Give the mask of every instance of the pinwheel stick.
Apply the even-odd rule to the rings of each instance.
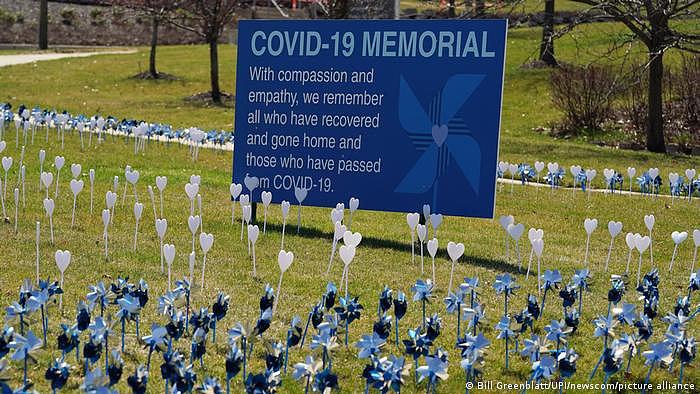
[[[541,259],[539,255],[537,259],[538,278],[538,295],[542,294],[541,293]]]
[[[642,258],[643,254],[641,251],[639,254],[638,270],[637,275],[637,286],[639,286],[640,282],[641,274]]]
[[[73,202],[72,215],[71,224],[71,228],[73,228],[75,220],[75,215],[77,195],[74,194]]]
[[[421,267],[421,275],[424,275],[424,260],[423,247],[423,243],[422,241],[418,241],[420,242],[420,249]]]
[[[694,249],[693,257],[691,265],[691,274],[693,273],[695,264],[696,263],[698,247],[697,245]]]
[[[263,229],[263,233],[266,234],[266,227],[267,219],[268,207],[266,204],[264,207],[264,220]]]
[[[2,212],[3,218],[7,217],[6,212],[5,201],[4,196],[1,192],[0,194],[0,200],[2,207]],[[0,188],[2,188],[3,184],[2,185],[2,180],[0,180]]]
[[[206,260],[207,255],[206,252],[203,256],[202,272],[201,279],[201,287],[202,291],[203,291],[205,284],[205,278]]]
[[[605,272],[607,272],[611,255],[611,253],[614,243],[614,237],[611,237],[611,239],[607,256],[606,261],[605,268]]]
[[[455,264],[455,260],[452,260],[451,263],[451,269],[449,282],[448,289],[448,295],[449,293],[450,295],[453,282],[453,276]]]
[[[415,232],[412,228],[411,233],[411,246],[412,260],[412,264],[415,264]]]
[[[678,245],[680,244],[675,244],[673,252],[672,257],[669,268],[669,271],[672,271],[674,263],[675,258],[677,254]]]
[[[435,276],[436,278],[435,271],[435,260],[434,256],[431,256],[432,262],[432,276],[433,284],[437,284],[436,283]]]
[[[589,266],[588,259],[589,250],[590,238],[590,233],[588,233],[587,236],[585,252],[584,263],[586,266],[587,267]]]

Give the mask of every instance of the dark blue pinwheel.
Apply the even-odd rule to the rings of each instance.
[[[619,321],[609,314],[606,317],[602,316],[597,317],[594,321],[595,326],[594,337],[603,337],[603,350],[599,359],[590,375],[590,380],[594,377],[598,369],[606,354],[610,349],[608,346],[611,339],[615,337],[615,329]]]
[[[189,323],[190,305],[191,287],[188,278],[183,278],[175,282],[176,287],[173,291],[177,296],[177,298],[185,298],[185,332],[189,333]]]
[[[652,371],[656,366],[669,365],[673,359],[672,350],[666,340],[661,342],[649,344],[650,349],[642,353],[642,355],[645,359],[645,365],[650,366],[644,382],[645,388],[649,381]]]
[[[176,390],[182,393],[190,393],[194,388],[197,380],[197,376],[193,368],[192,364],[187,365],[181,364],[183,365],[179,365],[177,379],[174,386],[174,391]]]
[[[229,305],[230,297],[223,292],[221,290],[217,295],[217,296],[213,305],[212,306],[212,317],[211,321],[213,333],[212,336],[212,342],[216,343],[216,334],[217,322],[223,319],[226,315],[229,309]]]
[[[148,284],[144,279],[140,279],[138,283],[130,289],[130,295],[135,298],[138,299],[139,305],[141,309],[145,307],[149,299],[148,288]],[[140,314],[136,314],[136,336],[139,337],[140,335]]]
[[[318,335],[313,335],[310,347],[313,350],[321,349],[322,355],[322,365],[324,370],[327,366],[330,370],[332,363],[331,353],[339,346],[337,342],[337,336],[332,331],[329,324],[324,322],[319,327],[319,331]]]
[[[697,346],[696,342],[693,336],[689,338],[685,338],[681,343],[678,349],[679,357],[681,364],[679,374],[679,384],[682,384],[683,380],[683,374],[685,366],[692,362],[696,356]]]
[[[65,362],[62,358],[55,360],[50,366],[45,373],[45,379],[49,381],[52,391],[55,394],[59,390],[63,388],[67,382],[70,375],[70,365]]]
[[[334,306],[336,300],[337,294],[337,288],[333,282],[329,282],[326,287],[326,290],[322,298],[323,300],[323,305],[326,310],[331,310]]]
[[[338,315],[339,320],[342,321],[345,328],[345,345],[348,346],[349,327],[351,323],[360,318],[363,307],[359,302],[358,297],[347,296],[349,297],[340,297],[339,306],[333,308]]]
[[[565,312],[564,319],[565,324],[572,329],[572,333],[577,331],[580,320],[580,316],[577,310],[573,309],[570,311]]]
[[[432,207],[437,210],[440,191],[439,182],[450,166],[456,166],[476,195],[480,193],[481,150],[478,142],[472,135],[465,120],[458,115],[462,108],[483,80],[483,75],[458,74],[450,77],[432,100],[426,110],[402,75],[399,84],[399,121],[416,149],[420,152],[420,156],[412,167],[396,187],[395,191],[400,193],[423,194],[432,189]]]
[[[472,335],[476,335],[478,331],[478,327],[485,324],[486,312],[483,303],[476,303],[473,307],[464,308],[463,313],[463,319],[468,322],[467,328]]]
[[[534,361],[531,368],[531,374],[528,379],[528,383],[533,382],[538,382],[544,379],[551,379],[555,375],[557,368],[557,362],[555,358],[549,355],[546,355],[537,360]]]
[[[284,363],[284,346],[282,342],[276,341],[278,342],[271,342],[268,347],[265,357],[266,368],[272,370],[281,371]]]
[[[382,338],[386,340],[391,334],[392,316],[383,313],[373,325],[373,332]]]
[[[241,341],[241,347],[243,367],[243,382],[246,382],[247,377],[246,373],[247,361],[247,345],[249,341],[252,341],[253,336],[253,329],[250,325],[239,322],[233,328],[228,331],[228,342],[232,349],[234,348],[239,340]]]
[[[399,291],[393,301],[394,310],[395,326],[395,343],[398,347],[399,339],[399,324],[400,320],[404,317],[407,311],[407,303],[405,295],[402,291]]]
[[[627,365],[626,372],[629,372],[631,361],[638,348],[638,342],[637,338],[633,333],[632,335],[625,333],[618,338],[613,341],[612,347],[621,350],[629,355]]]
[[[404,339],[403,343],[405,347],[405,353],[413,358],[416,369],[415,376],[416,382],[418,382],[418,374],[417,370],[420,357],[429,355],[431,345],[432,347],[432,342],[425,333],[420,332],[423,328],[419,327],[414,330],[409,328],[408,332],[408,339]]]
[[[99,306],[100,310],[100,316],[104,318],[104,311],[112,302],[116,297],[114,293],[109,289],[105,286],[104,282],[100,281],[95,285],[88,286],[90,291],[87,295],[87,300],[91,305],[91,309],[94,309],[95,306]]]
[[[281,377],[279,371],[266,370],[262,373],[258,374],[250,374],[245,382],[246,390],[247,393],[275,393],[281,384]]]
[[[121,321],[121,351],[124,352],[125,344],[125,325],[127,321],[136,321],[137,317],[140,313],[141,307],[138,299],[133,297],[130,293],[126,293],[116,300],[120,308],[116,316]]]
[[[61,324],[62,331],[57,338],[57,345],[58,349],[62,351],[62,358],[65,358],[66,354],[67,354],[74,350],[76,351],[76,361],[79,362],[79,356],[78,352],[80,341],[79,337],[80,333],[76,325],[70,326],[65,324]]]
[[[124,362],[119,351],[115,349],[111,351],[110,356],[111,361],[107,369],[107,375],[109,379],[109,387],[116,385],[120,380],[122,376],[123,372]]]
[[[167,331],[168,337],[168,350],[172,349],[172,340],[177,341],[183,336],[185,332],[186,318],[183,312],[173,310],[173,311],[168,314],[169,321],[165,327]]]
[[[552,320],[550,325],[545,326],[546,338],[548,340],[556,343],[556,351],[555,356],[559,353],[561,344],[567,344],[567,337],[572,331],[572,329],[566,325],[564,321]]]
[[[302,334],[301,319],[295,315],[292,319],[288,328],[285,346],[284,368],[284,372],[286,375],[288,360],[289,348],[297,345],[301,340]]]
[[[587,269],[581,269],[576,271],[571,280],[571,286],[578,291],[579,304],[578,305],[578,313],[580,316],[582,312],[583,298],[583,291],[590,291],[590,271]]]
[[[230,392],[230,382],[237,374],[241,372],[245,356],[243,352],[239,349],[237,343],[234,341],[228,345],[230,345],[230,349],[226,357],[225,363],[226,375],[226,393],[229,394]]]
[[[195,363],[193,362],[199,361],[201,366],[203,367],[203,358],[206,353],[207,331],[201,327],[196,327],[194,333],[192,336],[191,352],[190,357],[190,363]]]
[[[148,369],[141,365],[136,368],[136,369],[133,375],[130,375],[127,379],[127,385],[131,388],[132,394],[146,394],[149,375]]]
[[[165,383],[165,393],[169,393],[169,387],[175,387],[178,379],[180,370],[184,365],[184,356],[176,350],[172,351],[163,352],[163,362],[160,367],[161,375]]]
[[[0,333],[0,359],[4,358],[10,351],[11,349],[9,345],[13,341],[14,335],[14,328],[10,326],[4,326],[3,330]]]
[[[259,304],[259,309],[261,315],[268,309],[273,307],[275,299],[274,289],[268,284],[266,284],[263,295],[260,299]]]
[[[338,377],[331,370],[327,368],[317,373],[313,381],[313,386],[314,390],[323,393],[329,393],[333,390],[339,390]]]
[[[457,346],[461,354],[461,358],[460,366],[465,372],[465,378],[467,383],[472,382],[482,373],[480,369],[484,362],[484,352],[489,347],[490,343],[481,332],[477,335],[471,335],[467,334],[462,338],[459,339]]]
[[[83,301],[80,301],[77,306],[76,325],[77,329],[81,332],[86,330],[90,324],[91,320],[92,307],[88,304]]]
[[[81,384],[80,388],[83,392],[88,393],[111,394],[118,394],[118,390],[111,390],[109,383],[109,377],[104,374],[99,367],[94,370],[87,372],[82,384]]]
[[[567,348],[567,349],[559,353],[557,357],[558,366],[559,374],[562,379],[570,378],[576,373],[577,367],[577,362],[579,355],[571,348]]]
[[[387,312],[392,306],[393,302],[393,293],[392,289],[385,285],[379,296],[377,316],[381,317],[382,314]]]

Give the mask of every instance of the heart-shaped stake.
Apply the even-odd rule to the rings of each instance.
[[[194,215],[194,202],[196,197],[199,192],[199,185],[197,184],[187,183],[185,186],[185,192],[190,202],[190,215]]]
[[[241,194],[240,197],[239,203],[240,203],[242,211],[241,228],[240,239],[242,242],[243,238],[243,230],[246,224],[246,212],[248,212],[248,218],[250,218],[250,210],[251,212],[250,204],[249,195],[245,194]]]
[[[583,168],[579,165],[572,165],[570,168],[570,172],[572,176],[573,183],[572,192],[572,196],[575,196],[576,191],[577,187],[576,183],[580,173],[581,173],[582,169]]]
[[[443,220],[443,215],[441,214],[431,214],[430,217],[430,223],[433,229],[433,237],[437,237],[437,232],[439,227]],[[433,283],[435,283],[434,280]]]
[[[281,210],[283,221],[282,233],[281,238],[281,248],[279,249],[284,249],[284,239],[286,227],[286,222],[289,214],[290,208],[290,204],[288,201],[284,200],[281,203]]]
[[[291,265],[293,261],[294,257],[293,253],[282,250],[280,250],[278,254],[278,265],[280,269],[280,274],[278,282],[277,290],[276,295],[273,306],[272,314],[275,315],[276,310],[279,300],[281,296],[281,286],[284,273],[288,270]]]
[[[687,187],[688,193],[688,201],[689,203],[692,199],[692,195],[694,190],[693,185],[693,181],[696,175],[696,170],[694,169],[686,169],[685,172],[686,178],[688,181]]]
[[[134,237],[133,250],[135,253],[137,245],[138,233],[139,223],[142,216],[143,210],[144,207],[142,203],[136,202],[134,204],[133,211],[135,219],[135,230]]]
[[[75,220],[75,214],[78,194],[83,190],[84,186],[84,182],[81,180],[72,179],[70,182],[70,188],[74,197],[73,200],[73,204],[71,224],[71,228],[73,228]]]
[[[586,232],[587,236],[585,254],[584,260],[584,264],[588,267],[588,259],[590,239],[592,233],[597,227],[598,223],[597,219],[586,218],[584,222],[584,228]]]
[[[629,179],[629,194],[631,197],[632,193],[632,189],[633,179],[636,174],[636,168],[632,167],[628,167],[627,170],[628,175]]]
[[[154,221],[158,218],[155,204],[155,199],[153,187],[150,185],[148,185],[147,188],[152,204],[153,211],[154,217]]]
[[[168,287],[169,291],[172,291],[171,280],[171,272],[172,264],[174,260],[175,256],[175,246],[171,244],[164,244],[162,248],[163,250],[163,254],[165,258],[168,268]]]
[[[348,283],[349,265],[354,257],[357,246],[359,245],[362,239],[362,235],[358,232],[344,231],[343,238],[344,246],[352,248],[352,254],[349,262],[344,259],[343,260],[342,247],[340,252],[341,256],[341,260],[345,263],[344,268],[340,282],[342,287],[343,280],[345,282],[345,286],[346,298],[348,293]],[[347,251],[346,250],[346,254],[351,252]]]
[[[105,195],[106,205],[107,209],[110,210],[110,214],[109,218],[110,222],[108,224],[112,222],[115,209],[116,209],[117,194],[114,192],[108,190]]]
[[[70,264],[71,260],[71,252],[67,251],[57,250],[55,253],[55,261],[59,270],[60,274],[60,287],[64,290],[64,274],[66,270]],[[59,297],[59,309],[62,309],[62,293]]]
[[[264,218],[263,233],[266,234],[266,230],[267,216],[269,206],[272,200],[272,193],[268,191],[263,191],[261,194],[261,198],[264,208]]]
[[[648,215],[644,215],[644,222],[649,232],[650,245],[649,246],[650,254],[650,258],[652,266],[653,267],[654,266],[653,247],[653,242],[652,231],[655,224],[655,216],[652,214]],[[657,172],[658,174],[658,169]],[[651,177],[654,178],[656,177]]]
[[[248,240],[249,244],[252,248],[253,275],[255,277],[257,277],[256,263],[255,244],[258,238],[259,234],[259,229],[257,225],[252,225],[248,224],[247,231]]]
[[[432,271],[433,283],[436,284],[435,279],[435,258],[438,248],[438,242],[437,238],[433,238],[427,242],[427,249],[429,254],[430,254],[432,261]]]
[[[510,237],[508,231],[508,227],[509,225],[514,223],[514,218],[511,214],[506,216],[500,216],[499,221],[500,226],[501,226],[505,233],[505,259],[508,260],[509,258],[509,239]]]
[[[92,215],[92,208],[93,202],[95,195],[95,170],[91,168],[90,171],[90,215]]]
[[[168,224],[166,218],[156,219],[155,224],[156,231],[160,241],[160,254],[161,268],[161,272],[164,273],[164,263],[163,244],[165,233],[166,233]]]
[[[623,226],[622,222],[609,221],[608,226],[609,231],[611,239],[607,256],[605,266],[605,271],[607,272],[611,255],[611,252],[614,244],[614,240],[617,235],[621,233]]]
[[[350,212],[348,220],[348,225],[347,223],[348,230],[350,230],[352,222],[353,215],[355,211],[359,208],[359,204],[360,202],[358,198],[352,197],[351,197],[349,201],[349,210]]]
[[[356,247],[351,245],[342,245],[339,249],[339,255],[344,264],[343,275],[341,278],[341,287],[344,280],[345,282],[345,294],[346,300],[348,295],[348,287],[349,267],[351,263],[354,258],[356,251]]]
[[[5,174],[4,180],[3,191],[3,199],[6,199],[6,193],[8,178],[8,173],[13,163],[13,158],[11,157],[2,157],[2,166],[4,170]]]
[[[39,172],[40,178],[39,186],[39,190],[41,190],[44,185],[43,183],[43,179],[41,177],[43,173],[43,167],[45,160],[46,156],[46,152],[44,149],[40,149],[38,154],[39,158],[40,168]]]
[[[213,234],[209,234],[202,232],[199,238],[200,242],[200,246],[202,250],[203,254],[203,260],[201,282],[201,288],[204,289],[205,277],[206,261],[207,255],[210,250],[213,246],[214,238]]]
[[[53,174],[50,172],[42,172],[40,176],[41,184],[43,184],[46,191],[45,198],[49,198],[48,190],[53,181]]]
[[[418,224],[416,228],[416,231],[420,245],[421,268],[421,276],[425,275],[424,274],[424,262],[423,245],[425,241],[427,234],[427,229],[426,225]]]
[[[159,191],[160,203],[160,215],[162,218],[163,214],[163,194],[165,189],[167,185],[167,177],[165,176],[156,176],[155,183],[156,181],[156,187],[157,187]]]
[[[508,225],[507,231],[511,238],[515,241],[516,247],[516,252],[518,263],[518,268],[520,273],[522,267],[522,263],[521,256],[519,248],[519,240],[523,233],[525,228],[522,223],[516,225],[512,223]]]
[[[518,164],[514,163],[510,163],[508,167],[508,172],[510,173],[511,177],[511,185],[510,192],[511,196],[513,194],[514,180],[514,176],[517,174],[518,170]]]
[[[669,271],[672,271],[674,263],[675,258],[677,254],[677,250],[680,244],[686,240],[688,236],[688,233],[684,231],[681,232],[676,231],[672,232],[671,237],[675,245],[674,246],[672,257],[669,268]]]
[[[233,225],[235,221],[235,211],[236,201],[237,199],[240,195],[242,191],[242,185],[240,184],[232,183],[229,189],[232,200],[231,211],[231,224]]]
[[[415,264],[415,230],[418,224],[421,216],[417,213],[410,213],[406,215],[407,224],[409,226],[411,238],[411,244],[412,264]]]
[[[651,238],[648,236],[642,236],[636,233],[635,238],[635,246],[639,253],[639,258],[637,278],[637,288],[640,284],[641,272],[642,260],[643,254],[646,249],[650,247],[651,243]]]
[[[188,257],[189,276],[189,280],[191,284],[193,280],[194,271],[195,267],[195,261],[196,257],[194,251],[191,251]]]
[[[448,294],[450,294],[453,281],[453,275],[455,264],[458,260],[463,254],[465,249],[464,245],[461,243],[456,243],[449,241],[447,247],[447,251],[452,263],[451,268],[449,284],[448,289]]]
[[[203,232],[203,207],[201,194],[198,194],[197,197],[197,203],[199,212],[200,220],[200,228],[199,226],[200,232]]]
[[[628,274],[633,250],[636,248],[635,234],[633,233],[627,233],[625,238],[626,246],[627,244],[629,250],[628,255],[626,269],[625,273]]]
[[[127,182],[125,182],[125,192],[126,190],[126,186],[131,183],[134,193],[135,201],[137,202],[139,201],[137,191],[136,185],[140,177],[140,175],[139,171],[130,169],[129,171],[125,173],[125,178]]]
[[[197,216],[189,216],[188,221],[188,227],[192,235],[192,247],[191,251],[195,251],[195,235],[201,223],[201,219],[199,215],[195,215]]]
[[[526,275],[526,282],[529,278],[529,275],[535,249],[533,242],[538,239],[543,239],[544,234],[542,229],[530,228],[528,231],[528,239],[531,245],[531,252],[529,256],[529,260]],[[538,273],[538,279],[539,277],[539,271]]]
[[[242,225],[249,226],[252,214],[252,206],[250,205],[246,205],[242,207],[242,218],[243,216]],[[251,246],[250,239],[247,239],[248,250],[249,256],[251,253]]]
[[[25,189],[26,169],[26,165],[22,165],[20,170],[21,172],[21,184],[22,202],[23,208],[26,208],[26,198]]]
[[[111,219],[110,209],[104,209],[102,212],[102,219],[104,228],[103,232],[103,236],[105,247],[105,257],[107,260],[108,256],[108,229]]]
[[[298,204],[298,217],[297,230],[297,234],[299,234],[300,230],[301,220],[301,216],[302,202],[304,201],[308,194],[308,189],[304,188],[296,187],[294,192],[296,200],[297,198]]]
[[[532,241],[532,248],[537,257],[538,283],[538,295],[541,295],[541,258],[543,251],[544,246],[544,242],[542,238],[539,238]]]
[[[340,221],[336,221],[334,225],[334,230],[331,253],[327,270],[326,275],[329,275],[331,267],[336,250],[337,246],[337,242],[342,239],[346,231],[348,231],[346,226],[340,223]]]
[[[697,253],[698,249],[700,246],[700,230],[698,229],[694,229],[692,235],[694,243],[694,250],[693,257],[691,265],[691,276],[694,271],[694,268],[697,257]]]
[[[56,199],[58,197],[59,189],[59,182],[61,169],[62,169],[65,163],[65,158],[61,156],[56,156],[54,162],[55,168],[56,166],[57,172],[55,185],[55,187],[56,185],[54,198]]]
[[[47,198],[43,200],[43,204],[46,215],[49,217],[50,231],[50,239],[52,246],[54,243],[54,236],[52,216],[53,216],[55,206],[54,201],[55,200]]]

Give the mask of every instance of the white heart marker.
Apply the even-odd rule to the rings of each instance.
[[[195,247],[195,235],[201,223],[201,219],[199,215],[195,215],[197,216],[189,216],[188,219],[188,227],[190,231],[192,234],[192,249],[190,250],[194,251]]]
[[[274,316],[280,295],[282,280],[284,273],[288,270],[291,265],[293,261],[294,257],[293,253],[282,250],[280,250],[278,254],[278,263],[280,270],[280,275],[278,283],[276,295],[273,306],[273,316]]]
[[[252,250],[253,272],[253,277],[257,277],[256,263],[255,244],[258,238],[259,234],[259,229],[257,225],[251,225],[249,224],[247,228],[247,234],[249,243],[252,245]]]
[[[341,279],[341,286],[344,279],[345,282],[345,293],[346,299],[348,294],[348,289],[349,267],[355,256],[356,250],[355,246],[347,245],[342,245],[339,249],[339,255],[344,264],[343,275]]]
[[[231,183],[229,190],[232,199],[231,214],[231,224],[233,225],[235,222],[235,207],[237,198],[239,197],[242,191],[242,186],[241,184]]]
[[[349,208],[350,212],[347,227],[348,225],[348,229],[351,227],[353,214],[359,208],[359,204],[360,202],[358,198],[352,197],[351,197],[349,201]]]
[[[65,163],[65,158],[61,156],[56,156],[54,162],[54,164],[57,170],[56,180],[55,184],[56,186],[54,198],[57,198],[59,190],[59,184],[60,172],[63,167]]]
[[[55,243],[54,242],[54,238],[53,225],[52,217],[54,212],[55,205],[53,199],[46,198],[43,200],[43,204],[46,215],[49,217],[50,230],[50,234],[51,244]]]
[[[653,267],[654,266],[653,247],[652,242],[653,244],[652,231],[655,224],[655,216],[652,214],[649,215],[645,215],[644,217],[644,221],[645,225],[649,232],[650,246],[649,244],[650,254],[650,259]],[[658,174],[658,168],[657,170],[657,176]],[[651,177],[655,179],[655,176]],[[651,169],[650,171],[650,176],[651,174]]]
[[[175,246],[171,244],[164,244],[162,250],[163,248],[163,252],[168,268],[168,288],[171,292],[172,289],[171,280],[171,272],[172,264],[174,260],[176,251],[175,250]]]
[[[168,224],[166,218],[156,219],[155,223],[156,231],[160,241],[160,250],[161,268],[161,272],[164,273],[164,265],[163,258],[164,260],[163,249],[163,244],[165,233],[166,233]]]
[[[590,239],[591,235],[597,227],[598,223],[597,219],[586,218],[584,221],[584,228],[586,232],[587,236],[585,255],[584,259],[584,263],[588,268],[588,259]]]
[[[669,268],[669,271],[672,271],[674,263],[675,258],[677,254],[677,250],[680,244],[686,240],[688,236],[688,233],[684,231],[680,232],[676,231],[672,231],[671,237],[675,245],[674,246],[672,257]]]
[[[700,230],[698,229],[694,229],[692,233],[692,237],[694,242],[694,250],[693,257],[691,265],[691,276],[694,271],[694,268],[697,257],[697,253],[698,249],[700,246]]]
[[[437,231],[439,227],[443,220],[443,215],[441,214],[431,214],[430,217],[430,223],[433,229],[433,236],[436,237],[437,235]],[[434,280],[433,283],[435,283]]]
[[[67,251],[57,250],[55,253],[55,261],[59,270],[60,274],[60,285],[63,290],[64,287],[64,274],[66,270],[70,264],[71,260],[71,252]],[[62,293],[59,298],[59,309],[62,309]]]
[[[81,174],[82,172],[82,168],[81,164],[77,164],[73,163],[72,165],[71,163],[71,172],[73,179],[77,179]]]
[[[202,274],[201,279],[201,288],[204,289],[205,279],[206,260],[209,250],[213,247],[214,238],[213,234],[209,234],[202,232],[199,238],[200,242],[200,246],[202,250],[203,254]]]
[[[298,214],[297,235],[300,231],[301,217],[301,213],[302,203],[306,198],[308,194],[308,190],[304,188],[296,187],[295,188],[294,193],[296,198],[298,202]]]
[[[282,233],[281,238],[281,245],[280,249],[284,249],[284,239],[286,228],[286,223],[289,213],[290,208],[290,204],[288,201],[284,200],[280,204],[283,221]]]
[[[263,191],[261,194],[261,198],[264,208],[264,220],[263,233],[266,233],[266,226],[268,209],[270,204],[272,200],[272,193],[268,191]]]
[[[461,243],[456,243],[449,241],[447,247],[447,251],[452,263],[451,269],[450,278],[448,289],[448,294],[452,293],[451,292],[451,288],[453,280],[453,276],[454,268],[455,264],[458,260],[463,254],[465,249],[464,245]]]
[[[420,245],[421,267],[421,277],[424,273],[424,262],[423,245],[427,235],[427,229],[426,225],[418,224],[416,228],[416,233],[417,231],[418,238]]]
[[[70,188],[72,192],[73,196],[73,204],[71,224],[71,228],[73,227],[75,220],[75,214],[78,194],[83,190],[84,184],[83,180],[72,179],[70,182]]]
[[[623,226],[622,222],[616,222],[611,220],[608,224],[608,228],[611,238],[608,252],[605,265],[606,273],[608,268],[615,237],[622,231]]]
[[[639,286],[641,276],[641,272],[642,258],[644,251],[649,248],[652,239],[648,236],[640,236],[635,235],[635,246],[639,253],[639,260],[637,278],[637,286]]]
[[[427,248],[428,252],[431,257],[432,261],[432,271],[433,283],[437,283],[435,281],[435,257],[437,253],[438,249],[438,240],[437,238],[433,238],[427,242]]]
[[[334,233],[333,237],[331,253],[327,270],[326,275],[330,274],[330,270],[337,246],[337,242],[342,239],[346,231],[348,231],[346,226],[340,223],[340,221],[336,221],[334,225]]]
[[[529,258],[528,266],[526,274],[526,281],[528,280],[534,253],[534,241],[539,239],[543,239],[544,233],[542,229],[530,228],[528,231],[528,239],[531,245],[531,252]],[[538,276],[539,278],[539,271]]]

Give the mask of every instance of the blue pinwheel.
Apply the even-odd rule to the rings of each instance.
[[[421,155],[395,189],[398,193],[424,194],[432,188],[433,192],[431,207],[438,208],[439,181],[451,164],[455,163],[470,185],[475,194],[479,194],[481,151],[478,141],[472,137],[465,121],[457,115],[476,89],[484,79],[484,75],[457,74],[449,78],[442,89],[436,94],[426,110],[405,79],[401,77],[399,91],[399,119],[409,138]]]

